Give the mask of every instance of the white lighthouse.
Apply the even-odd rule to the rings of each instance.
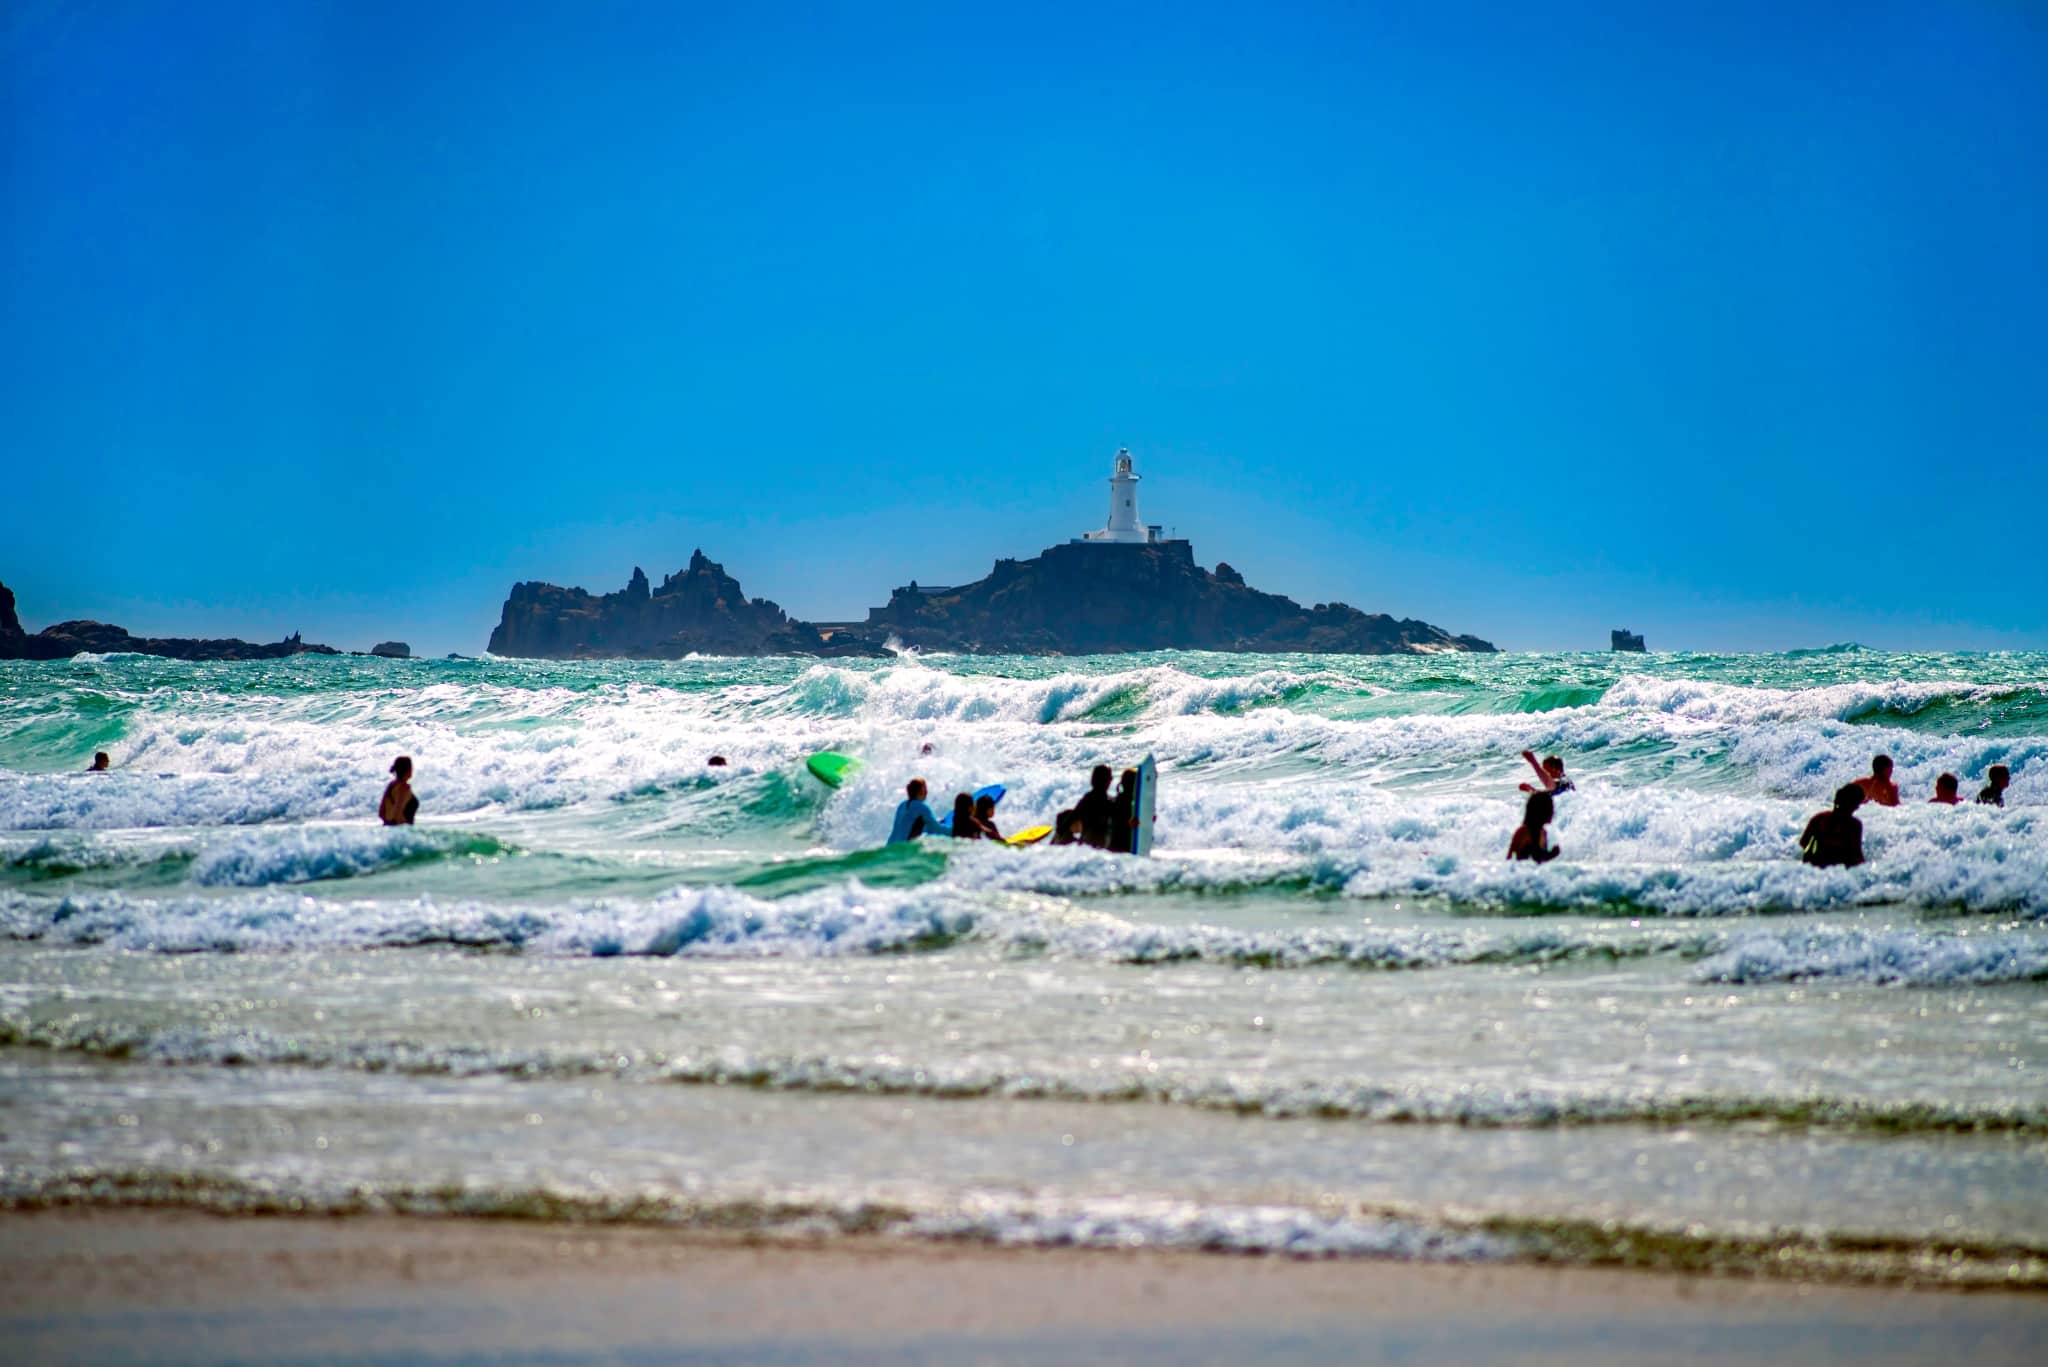
[[[1110,485],[1110,512],[1107,524],[1104,528],[1087,533],[1078,540],[1095,543],[1141,544],[1158,540],[1158,529],[1147,527],[1139,521],[1136,503],[1138,478],[1134,471],[1132,458],[1126,447],[1116,454]]]

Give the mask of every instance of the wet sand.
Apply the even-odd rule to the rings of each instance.
[[[726,1240],[648,1229],[371,1217],[343,1219],[221,1218],[187,1212],[0,1213],[0,1339],[9,1362],[420,1360],[816,1362],[1721,1362],[2036,1363],[2048,1358],[2048,1297],[1725,1280],[1601,1270],[1018,1249],[841,1239],[828,1244]]]

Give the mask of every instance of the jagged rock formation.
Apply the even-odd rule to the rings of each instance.
[[[656,590],[638,566],[624,590],[604,595],[537,582],[515,584],[489,642],[489,652],[500,656],[562,659],[614,657],[672,659],[691,654],[734,656],[769,654],[881,654],[878,643],[842,643],[837,650],[810,624],[790,619],[778,605],[766,599],[747,599],[738,581],[697,550],[684,571],[667,577]]]
[[[989,576],[970,585],[944,590],[897,589],[886,606],[869,613],[868,628],[893,634],[906,645],[979,653],[1113,653],[1163,649],[1371,654],[1493,650],[1477,637],[1451,635],[1428,623],[1363,612],[1339,602],[1304,608],[1290,598],[1251,589],[1229,564],[1208,572],[1195,563],[1189,542],[1172,540],[1144,544],[1069,544],[1051,547],[1032,560],[999,560]]]
[[[411,659],[411,652],[408,643],[391,641],[379,643],[371,648],[370,655],[378,657],[401,659]]]
[[[1624,629],[1611,630],[1611,652],[1623,652],[1646,653],[1646,646],[1644,637]]]
[[[32,635],[25,632],[17,616],[14,594],[0,583],[0,659],[47,660],[65,658],[81,653],[136,653],[199,661],[272,659],[301,654],[340,654],[334,647],[304,643],[298,634],[276,643],[258,644],[238,639],[137,638],[121,627],[87,620],[63,621]]]
[[[1085,654],[1167,649],[1371,654],[1492,651],[1492,645],[1473,636],[1453,636],[1425,622],[1368,614],[1338,602],[1306,608],[1288,598],[1251,589],[1227,563],[1210,572],[1198,567],[1185,540],[1140,544],[1073,544],[1051,547],[1032,560],[999,560],[990,575],[969,585],[941,589],[902,587],[861,623],[816,625],[788,618],[773,602],[745,599],[737,582],[697,551],[688,570],[652,590],[638,568],[625,590],[601,596],[539,583],[516,584],[489,643],[494,655],[550,658],[675,658],[692,653],[723,655],[773,654],[880,655],[886,642],[966,653]]]

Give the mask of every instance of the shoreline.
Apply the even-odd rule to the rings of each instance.
[[[1432,1263],[928,1243],[862,1235],[816,1241],[626,1227],[397,1216],[219,1216],[191,1211],[0,1211],[0,1331],[26,1360],[252,1360],[465,1355],[649,1361],[679,1353],[755,1361],[1022,1361],[1595,1360],[1689,1359],[1908,1362],[1963,1356],[1974,1362],[2035,1362],[2048,1338],[2048,1295],[1950,1291],[1509,1263]]]

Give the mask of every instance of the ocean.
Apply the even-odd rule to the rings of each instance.
[[[1890,654],[1845,647],[1775,655],[1150,656],[552,663],[330,659],[204,665],[126,655],[0,666],[0,1205],[621,1221],[813,1241],[857,1236],[1301,1256],[1530,1261],[1963,1286],[2048,1286],[2048,654]],[[881,844],[906,779],[923,775],[935,797],[1001,781],[1006,829],[1047,821],[1081,794],[1093,764],[1130,765],[1158,758],[1157,853],[1147,860],[1076,848]],[[1880,750],[1896,757],[1904,806],[1862,810],[1869,863],[1852,871],[1801,866],[1796,834]],[[1579,790],[1559,798],[1554,864],[1509,864],[1526,748],[1564,756]],[[385,830],[372,819],[391,758],[415,758],[419,825]],[[2014,772],[2006,808],[1929,806],[1935,775],[1952,770],[1972,797],[1995,762]],[[804,759],[829,747],[866,761],[842,790],[812,780]],[[114,754],[112,773],[81,773],[96,748]]]

